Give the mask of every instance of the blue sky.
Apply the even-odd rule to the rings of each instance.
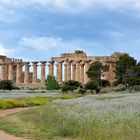
[[[19,0],[0,0],[0,54],[7,55],[11,57],[20,58],[27,60],[50,60],[50,58],[54,56],[58,56],[62,53],[68,52],[72,52],[78,49],[84,50],[88,55],[109,55],[114,52],[126,52],[133,56],[138,60],[140,60],[140,0],[84,0]]]

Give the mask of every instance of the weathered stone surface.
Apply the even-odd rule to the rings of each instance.
[[[64,81],[71,80],[75,80],[80,82],[84,84],[88,82],[90,80],[89,79],[86,73],[89,68],[91,64],[97,61],[100,61],[101,63],[109,65],[109,70],[103,74],[101,78],[109,81],[111,84],[116,80],[114,71],[115,69],[115,63],[123,53],[118,53],[116,52],[110,56],[87,56],[86,53],[80,50],[78,50],[73,53],[65,53],[60,55],[62,56],[58,57],[52,57],[47,66],[48,66],[48,74],[52,76],[56,76],[57,79],[60,84]],[[24,86],[25,84],[26,86],[39,85],[41,86],[45,85],[46,72],[46,65],[47,61],[40,61],[41,65],[40,64],[41,71],[40,78],[37,77],[38,69],[38,65],[39,61],[37,62],[32,62],[33,64],[33,72],[31,72],[29,68],[30,66],[30,62],[24,62],[20,59],[9,58],[5,56],[0,55],[0,80],[5,80],[10,79],[8,80],[13,80],[16,84]],[[23,71],[22,72],[22,67],[24,67]],[[56,63],[56,67],[55,69],[55,65]]]

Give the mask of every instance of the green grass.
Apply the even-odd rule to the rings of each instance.
[[[20,107],[30,107],[42,105],[48,102],[58,99],[71,99],[81,97],[81,95],[79,94],[69,94],[71,95],[65,94],[61,94],[63,95],[59,95],[52,97],[40,97],[30,98],[32,97],[28,98],[14,99],[12,99],[0,100],[0,109],[8,109]]]
[[[64,117],[66,116],[62,115],[64,110],[65,110],[65,107],[59,107],[59,109],[57,109],[48,104],[42,107],[37,108],[39,109],[34,109],[30,111],[25,111],[27,112],[17,114],[0,120],[0,129],[2,129],[9,133],[14,134],[18,136],[23,136],[32,137],[36,140],[44,140],[48,139],[59,140],[63,140],[64,138],[82,140],[127,140],[139,140],[140,136],[140,124],[135,123],[134,119],[139,122],[140,122],[140,114],[137,114],[133,119],[132,117],[128,118],[115,119],[112,121],[108,122],[104,122],[100,121],[98,117],[96,116],[89,120],[83,120],[73,117]],[[110,118],[107,119],[111,119],[111,116]]]
[[[125,96],[118,94],[112,95],[106,94],[108,95],[92,96],[85,96],[81,98],[77,98],[76,100],[71,100],[74,98],[82,96],[80,95],[61,95],[54,97],[48,98],[48,102],[43,105],[33,109],[22,112],[0,119],[0,129],[1,129],[11,134],[18,135],[16,136],[30,137],[36,140],[65,140],[63,139],[70,140],[140,140],[140,112],[139,110],[140,106],[139,102],[140,98],[140,94],[125,94]],[[56,99],[61,99],[54,102],[49,102]],[[63,101],[63,99],[70,99],[70,100]],[[28,98],[25,100],[28,101]]]
[[[28,98],[18,99],[14,99],[0,100],[0,109],[7,109],[19,107],[29,107],[41,105],[47,103],[49,100],[49,98],[45,97],[38,97],[34,98]]]

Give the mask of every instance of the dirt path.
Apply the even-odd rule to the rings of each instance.
[[[16,109],[12,109],[4,110],[0,111],[0,118],[13,114],[19,112],[24,111],[32,108],[14,108]],[[14,136],[8,134],[3,131],[0,130],[0,140],[28,140],[23,138],[22,138]]]

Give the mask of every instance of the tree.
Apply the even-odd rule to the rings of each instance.
[[[0,89],[5,90],[3,91],[7,90],[11,90],[10,91],[15,88],[14,87],[14,86],[12,81],[8,80],[1,80],[0,83]]]
[[[55,79],[55,77],[48,75],[47,78],[45,85],[46,85],[46,89],[49,90],[59,90],[60,88],[58,81]]]
[[[91,92],[92,94],[94,89],[98,95],[99,91],[100,92],[101,87],[100,87],[98,82],[91,80],[93,81],[88,81],[90,82],[86,83],[85,88],[86,90],[90,90]]]
[[[132,68],[134,68],[136,66],[137,62],[135,59],[127,54],[123,54],[125,55],[122,55],[116,63],[116,66],[115,71],[118,85],[119,84],[126,84],[126,80],[131,74],[131,77],[134,73],[132,72]]]
[[[62,87],[62,90],[63,92],[70,91],[72,92],[77,89],[81,87],[82,87],[81,83],[77,82],[79,81],[72,80],[71,80],[64,82],[64,83]]]
[[[90,66],[90,67],[88,71],[86,72],[88,76],[90,79],[90,80],[94,81],[98,81],[96,82],[101,83],[102,86],[101,79],[101,77],[102,73],[106,72],[108,69],[109,68],[108,65],[104,65],[100,62],[98,61],[94,63]]]

